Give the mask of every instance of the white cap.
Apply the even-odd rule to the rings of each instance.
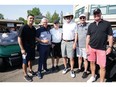
[[[86,16],[85,14],[81,14],[79,17],[79,18],[83,16],[83,17],[87,17]]]

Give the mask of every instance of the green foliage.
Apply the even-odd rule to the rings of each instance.
[[[19,17],[18,21],[19,19],[19,21],[23,21],[25,25],[27,23],[27,19],[26,21],[23,17]]]
[[[49,21],[49,23],[53,23],[55,21],[53,20],[58,20],[60,18],[58,13],[56,13],[56,10],[53,14],[52,16],[49,11],[48,11],[46,15],[46,16]]]
[[[22,17],[18,17],[20,18],[17,20],[21,21],[25,21],[26,20]]]
[[[49,11],[46,13],[46,17],[51,24],[52,20],[51,17],[52,19],[52,17]]]
[[[41,13],[39,8],[34,7],[32,10],[28,10],[27,12],[28,16],[29,14],[33,14],[35,16],[42,14]]]
[[[35,24],[39,24],[41,19],[42,19],[43,16],[42,15],[39,8],[34,7],[32,10],[27,10],[27,13],[28,15],[31,14],[35,16]],[[49,23],[53,23],[55,19],[56,20],[60,18],[58,13],[55,11],[52,16],[51,13],[48,11],[46,14],[46,18],[48,19]]]
[[[0,13],[0,19],[4,19],[4,15]]]
[[[35,16],[35,22],[34,20],[35,24],[39,24],[41,19],[42,19],[43,16],[42,15],[39,8],[34,7],[32,10],[28,10],[27,13],[28,15],[31,14]]]
[[[25,19],[24,24],[27,24],[27,20],[26,21]]]
[[[35,19],[35,24],[39,24],[41,20],[39,19]]]
[[[53,24],[54,20],[58,20],[60,18],[58,12],[57,14],[55,10],[54,15],[53,13],[51,20],[52,18],[52,22]]]

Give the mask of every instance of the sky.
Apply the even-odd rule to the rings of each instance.
[[[56,9],[56,12],[60,14],[62,10],[65,15],[66,12],[70,12],[73,13],[73,5],[0,5],[0,13],[2,13],[3,14],[5,19],[9,19],[14,20],[19,19],[17,18],[22,17],[26,19],[27,15],[27,10],[32,10],[32,8],[36,7],[40,9],[41,13],[45,16],[48,10],[52,15]]]

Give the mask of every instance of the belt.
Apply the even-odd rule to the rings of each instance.
[[[64,40],[62,41],[69,42],[74,41],[74,39],[72,40]]]

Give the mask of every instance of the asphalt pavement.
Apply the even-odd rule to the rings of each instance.
[[[70,67],[69,70],[64,76],[62,73],[63,68],[64,68],[63,64],[63,60],[64,59],[60,58],[59,63],[60,71],[58,72],[51,72],[48,74],[44,74],[42,79],[40,79],[36,76],[32,77],[33,78],[33,82],[85,82],[90,78],[91,74],[89,74],[87,78],[83,79],[82,76],[83,72],[82,72],[78,74],[76,72],[76,77],[74,78],[73,79],[70,75]],[[16,67],[10,67],[4,72],[0,72],[0,82],[26,82],[23,77],[23,75],[22,68],[18,66],[14,66]],[[38,66],[37,61],[38,63],[38,58],[37,56],[35,61],[34,62],[33,69],[36,73],[37,72]],[[49,71],[50,69],[51,71],[51,58],[48,58],[47,63]],[[98,79],[94,82],[99,82],[99,77]],[[76,69],[78,68],[74,68],[74,71],[78,70]]]

